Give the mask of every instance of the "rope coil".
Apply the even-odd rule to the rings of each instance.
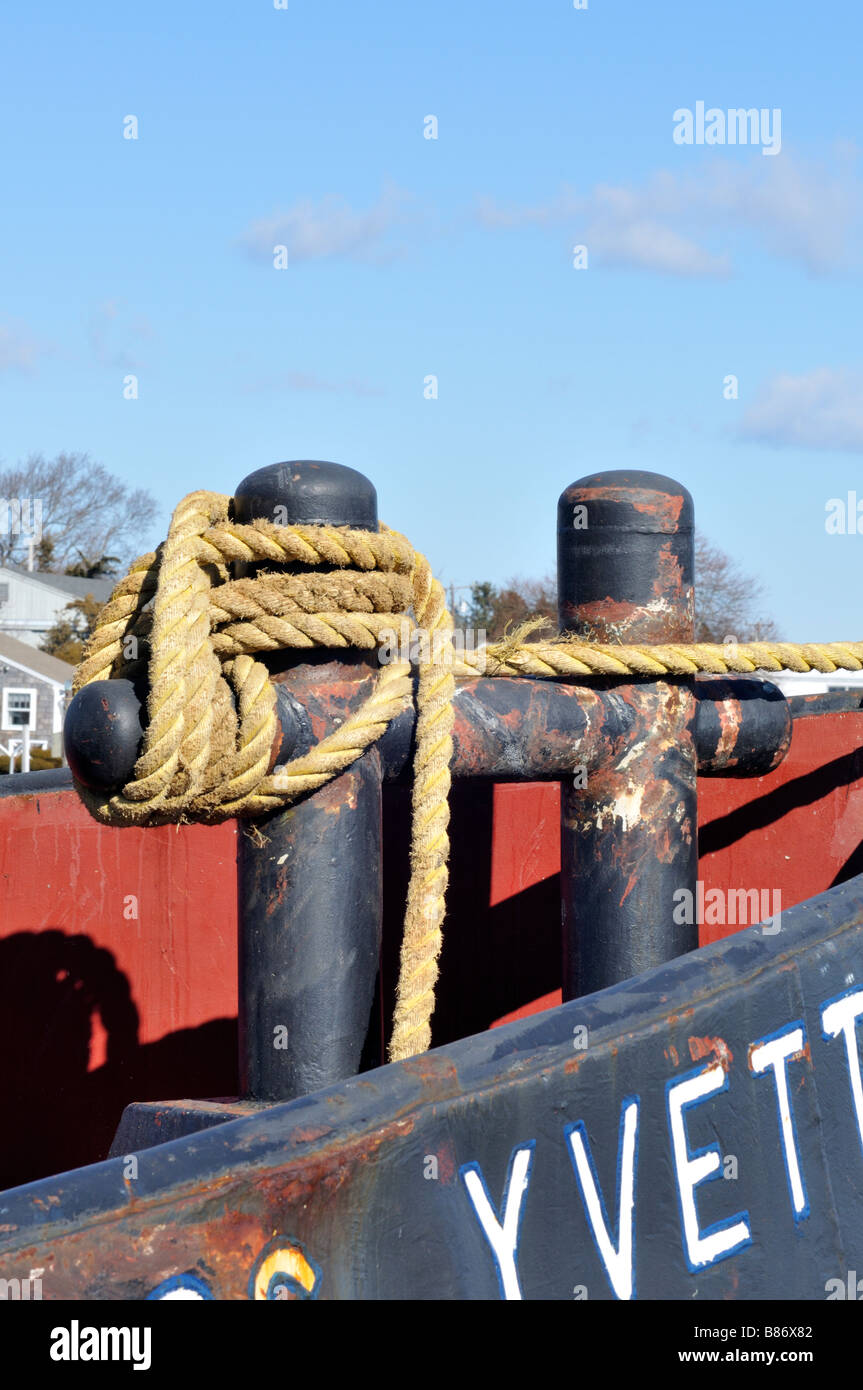
[[[708,672],[863,670],[863,643],[804,644],[766,643],[610,646],[570,640],[522,642],[521,635],[471,651],[456,652],[443,588],[404,536],[381,525],[378,533],[325,526],[278,526],[262,519],[243,525],[231,520],[231,497],[199,490],[182,499],[160,549],[135,560],[100,613],[73,682],[75,692],[94,681],[148,674],[145,742],[132,776],[118,794],[103,796],[75,783],[93,816],[112,825],[149,825],[195,819],[210,822],[274,811],[322,785],[360,757],[414,697],[411,663],[399,658],[382,666],[374,689],[361,708],[308,753],[268,771],[277,728],[276,693],[266,668],[253,654],[290,648],[377,648],[394,632],[423,632],[418,668],[416,747],[413,778],[411,867],[390,1060],[403,1059],[429,1048],[447,880],[449,800],[455,677],[633,675],[652,678]],[[309,567],[301,572],[261,572],[254,578],[232,580],[229,566],[238,562]]]

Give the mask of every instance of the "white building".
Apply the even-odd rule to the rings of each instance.
[[[0,566],[0,635],[7,635],[32,647],[39,647],[49,629],[55,625],[68,603],[90,594],[100,603],[107,601],[117,580],[111,577],[81,578],[39,571],[24,571]]]
[[[31,746],[42,746],[58,757],[61,751],[63,720],[74,674],[73,666],[16,639],[0,634],[0,754],[10,754],[10,740],[19,746],[24,729],[29,730]]]
[[[863,697],[863,672],[840,670],[828,674],[814,671],[803,673],[786,670],[778,673],[766,673],[765,678],[777,686],[786,697],[817,694],[838,690],[859,690]]]

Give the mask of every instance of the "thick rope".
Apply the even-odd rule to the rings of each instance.
[[[251,654],[290,648],[379,648],[395,638],[402,653],[419,633],[416,748],[414,760],[411,865],[390,1060],[400,1060],[429,1048],[447,882],[449,800],[455,677],[476,675],[554,677],[600,675],[649,677],[751,671],[863,669],[863,643],[804,644],[766,643],[609,646],[562,638],[524,643],[520,632],[501,642],[456,654],[444,593],[426,561],[403,536],[382,526],[378,533],[320,526],[277,526],[262,520],[243,525],[231,521],[231,498],[200,491],[185,497],[174,514],[167,539],[158,550],[135,561],[102,610],[74,680],[75,691],[94,681],[147,674],[149,690],[144,746],[128,784],[108,798],[75,784],[92,814],[108,824],[133,825],[256,816],[283,806],[322,785],[358,759],[413,699],[411,664],[400,658],[383,665],[371,694],[358,710],[307,754],[268,771],[276,732],[275,693],[267,668]],[[230,580],[230,564],[309,566],[303,572],[260,572],[255,578]]]

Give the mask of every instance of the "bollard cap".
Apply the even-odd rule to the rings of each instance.
[[[126,679],[95,681],[82,688],[71,701],[64,721],[64,746],[68,763],[76,779],[91,790],[99,792],[113,791],[122,787],[131,776],[138,758],[143,738],[142,703],[133,683]]]
[[[559,528],[570,529],[573,506],[580,505],[587,506],[589,529],[635,531],[668,534],[692,532],[694,524],[694,507],[691,495],[682,484],[662,474],[638,470],[612,470],[589,475],[571,484],[561,495],[558,506]]]
[[[650,644],[693,640],[694,619],[693,592],[694,509],[691,495],[680,483],[664,475],[638,470],[615,470],[586,476],[565,489],[559,501],[557,519],[559,628],[594,642]]]
[[[370,480],[354,469],[333,462],[314,460],[291,460],[270,465],[257,470],[242,480],[234,494],[234,514],[237,521],[248,522],[256,518],[265,518],[280,524],[299,524],[343,526],[376,531],[378,527],[377,494]]]

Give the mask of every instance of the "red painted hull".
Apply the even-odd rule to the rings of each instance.
[[[73,792],[0,798],[0,873],[4,890],[0,942],[4,1057],[16,1060],[3,1074],[4,1113],[9,1117],[0,1184],[5,1187],[104,1158],[124,1105],[133,1100],[232,1095],[236,1088],[236,825],[113,831],[93,822]],[[442,1043],[559,1003],[559,788],[557,784],[459,784],[453,795],[453,873],[434,1042]],[[783,910],[858,872],[863,783],[858,747],[863,741],[863,713],[846,712],[795,721],[791,751],[777,771],[758,779],[703,779],[699,784],[701,879],[706,887],[778,890]],[[394,978],[405,866],[403,791],[388,792],[384,1006]],[[702,945],[731,933],[736,926],[707,922],[701,929]]]

